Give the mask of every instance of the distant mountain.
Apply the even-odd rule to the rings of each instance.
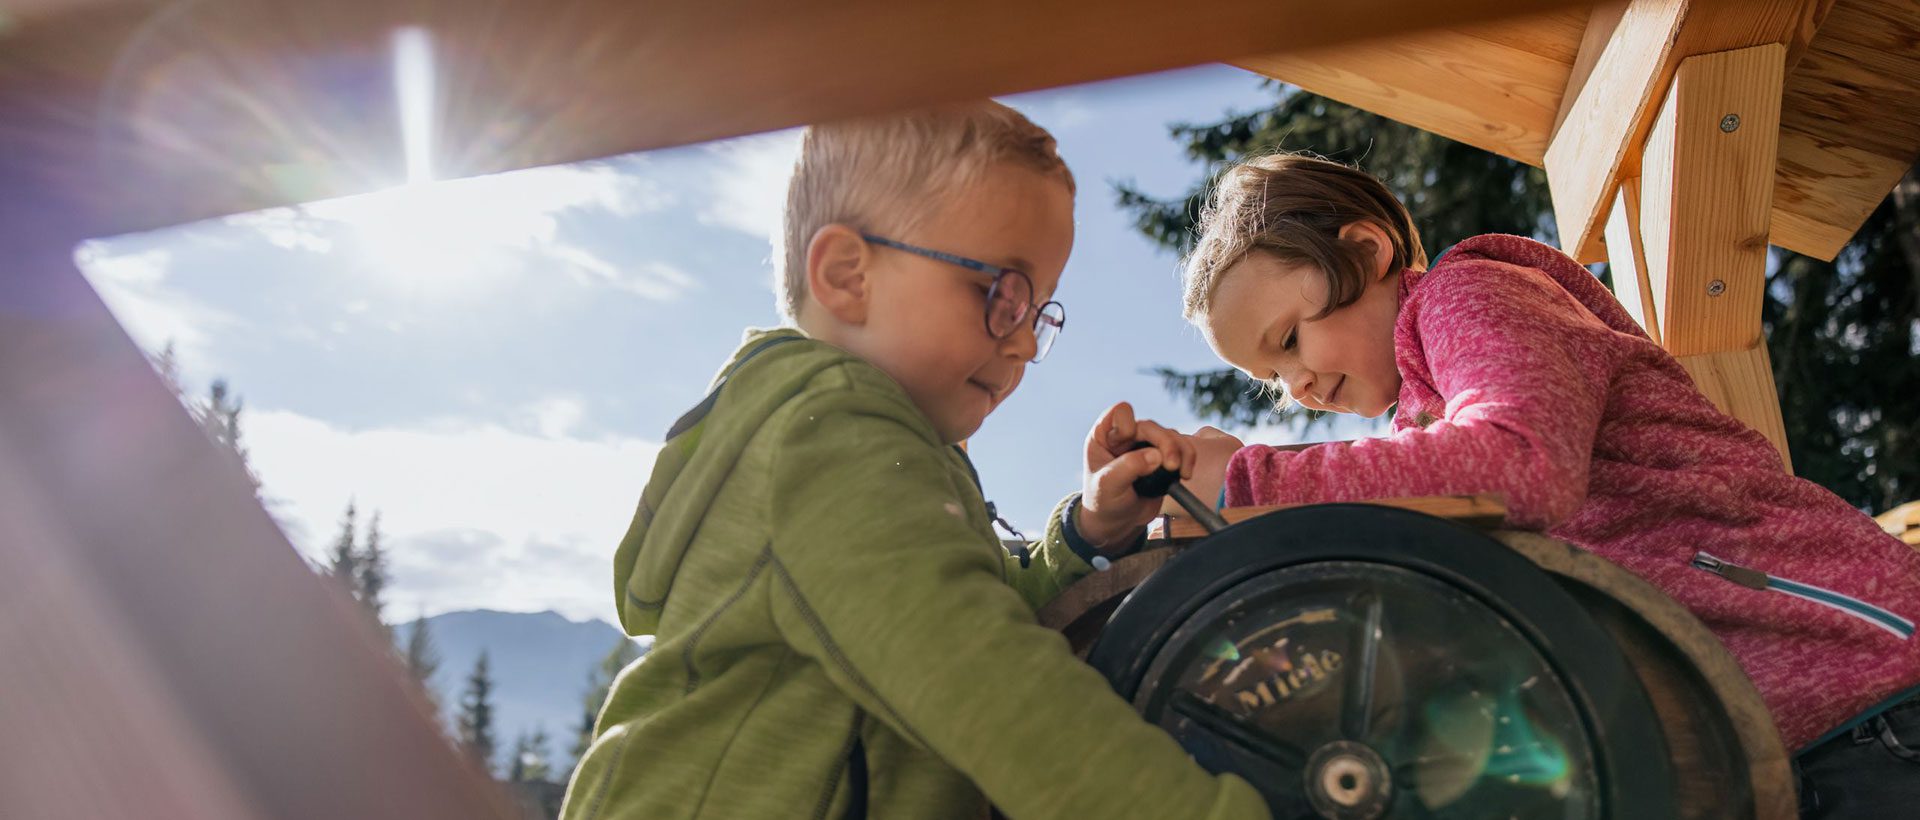
[[[625,635],[619,629],[601,620],[572,621],[555,612],[519,613],[482,610],[448,612],[428,618],[428,632],[441,660],[439,668],[430,683],[439,695],[443,721],[451,730],[465,682],[482,650],[487,651],[494,684],[496,764],[502,772],[516,736],[543,726],[549,737],[548,751],[552,761],[564,771],[582,712],[582,699],[591,672]],[[394,640],[402,653],[412,630],[411,621],[394,626]]]

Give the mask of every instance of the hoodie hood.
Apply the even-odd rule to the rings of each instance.
[[[623,628],[630,635],[652,634],[657,630],[662,608],[684,555],[728,476],[761,426],[823,370],[855,359],[852,354],[789,329],[750,331],[715,381],[705,400],[676,422],[658,456],[630,527],[620,543],[615,558],[616,602]]]

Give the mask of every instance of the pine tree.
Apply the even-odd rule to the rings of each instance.
[[[1794,470],[1864,509],[1883,510],[1920,495],[1920,403],[1910,398],[1920,394],[1920,165],[1896,187],[1831,264],[1775,249],[1762,314]],[[1361,167],[1381,178],[1407,206],[1430,258],[1470,235],[1499,232],[1557,241],[1544,171],[1277,82],[1275,106],[1210,123],[1172,125],[1170,135],[1207,169],[1187,194],[1162,200],[1125,183],[1115,185],[1118,203],[1133,214],[1137,230],[1171,251],[1187,251],[1195,222],[1219,172],[1230,163],[1278,150],[1307,150]],[[1191,373],[1156,367],[1170,393],[1186,398],[1198,416],[1233,426],[1313,424],[1318,416],[1296,406],[1278,417],[1258,386],[1230,367]]]
[[[441,660],[432,638],[427,617],[421,612],[416,618],[409,631],[405,654],[406,666],[412,678],[420,687],[437,713],[439,708],[438,697],[431,683],[432,678],[438,670]]]
[[[210,385],[208,398],[190,409],[204,432],[235,464],[244,474],[251,490],[258,500],[261,484],[251,467],[248,451],[242,443],[240,417],[244,403],[236,394],[232,394],[226,381],[216,378]]]
[[[358,577],[358,566],[360,555],[356,545],[356,528],[357,506],[351,498],[344,514],[340,530],[330,554],[328,575],[355,599],[359,600]]]
[[[194,408],[197,419],[207,433],[216,443],[237,454],[245,454],[240,445],[239,416],[243,407],[243,401],[236,395],[230,394],[229,386],[224,379],[216,379],[210,384],[208,399]]]
[[[149,354],[149,358],[158,376],[210,439],[240,467],[258,500],[261,486],[257,475],[253,472],[247,450],[242,443],[240,416],[244,402],[232,392],[224,379],[215,379],[210,386],[208,398],[203,401],[187,400],[175,344],[169,340],[157,354]]]
[[[493,706],[491,696],[493,685],[489,667],[488,653],[483,649],[467,679],[467,687],[461,700],[457,726],[459,744],[481,768],[491,776],[493,769],[492,761],[495,751],[495,742],[493,732]]]
[[[548,736],[543,726],[537,726],[531,735],[523,732],[516,739],[513,749],[508,780],[515,783],[548,781],[552,775],[551,766],[548,760]]]
[[[359,601],[371,618],[385,630],[390,631],[383,621],[383,594],[389,581],[386,556],[382,544],[380,525],[381,513],[376,510],[371,517],[366,528],[364,539],[364,548],[360,551],[356,565],[356,584]]]
[[[576,728],[576,739],[571,754],[576,767],[592,742],[597,717],[609,694],[613,681],[621,671],[640,657],[642,653],[636,644],[629,638],[622,636],[597,665],[588,671],[587,684],[583,693],[581,719]]]
[[[181,382],[179,360],[174,342],[169,340],[159,353],[149,355],[155,370],[167,387],[179,401],[185,404],[185,390]]]

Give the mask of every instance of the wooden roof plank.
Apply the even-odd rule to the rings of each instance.
[[[1570,32],[1578,29],[1565,21],[1579,19],[1579,11],[1480,26],[1422,32],[1386,40],[1368,41],[1338,48],[1268,55],[1236,60],[1233,64],[1325,96],[1529,164],[1540,165],[1571,62],[1563,38],[1541,37],[1530,42],[1514,34],[1516,22],[1548,27],[1557,23]]]
[[[299,5],[259,0],[222,0],[178,7],[151,18],[145,3],[103,4],[68,22],[56,17],[13,32],[0,56],[0,153],[69,172],[52,180],[101,215],[94,235],[135,230],[377,188],[399,154],[389,100],[362,101],[363,119],[324,119],[340,90],[316,79],[327,62],[385,61],[393,27],[418,24],[431,31],[446,99],[438,151],[448,175],[471,175],[609,156],[939,102],[1006,94],[1567,7],[1576,0],[1463,0],[1443,4],[1382,0],[1354,0],[1329,6],[1300,0],[1214,0],[1204,15],[1154,0],[1048,3],[990,0],[960,5],[861,0],[800,4],[770,0],[638,4],[612,0],[347,0]],[[117,196],[123,190],[169,191],[169,197],[144,200]]]

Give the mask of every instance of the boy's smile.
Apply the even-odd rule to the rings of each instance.
[[[1315,320],[1328,302],[1328,284],[1324,274],[1311,263],[1290,263],[1257,250],[1224,272],[1201,328],[1217,355],[1255,380],[1281,382],[1293,400],[1313,410],[1351,413],[1371,418],[1384,414],[1397,399],[1400,385],[1393,344],[1394,324],[1398,314],[1399,271],[1382,271],[1370,279],[1358,300]]]

